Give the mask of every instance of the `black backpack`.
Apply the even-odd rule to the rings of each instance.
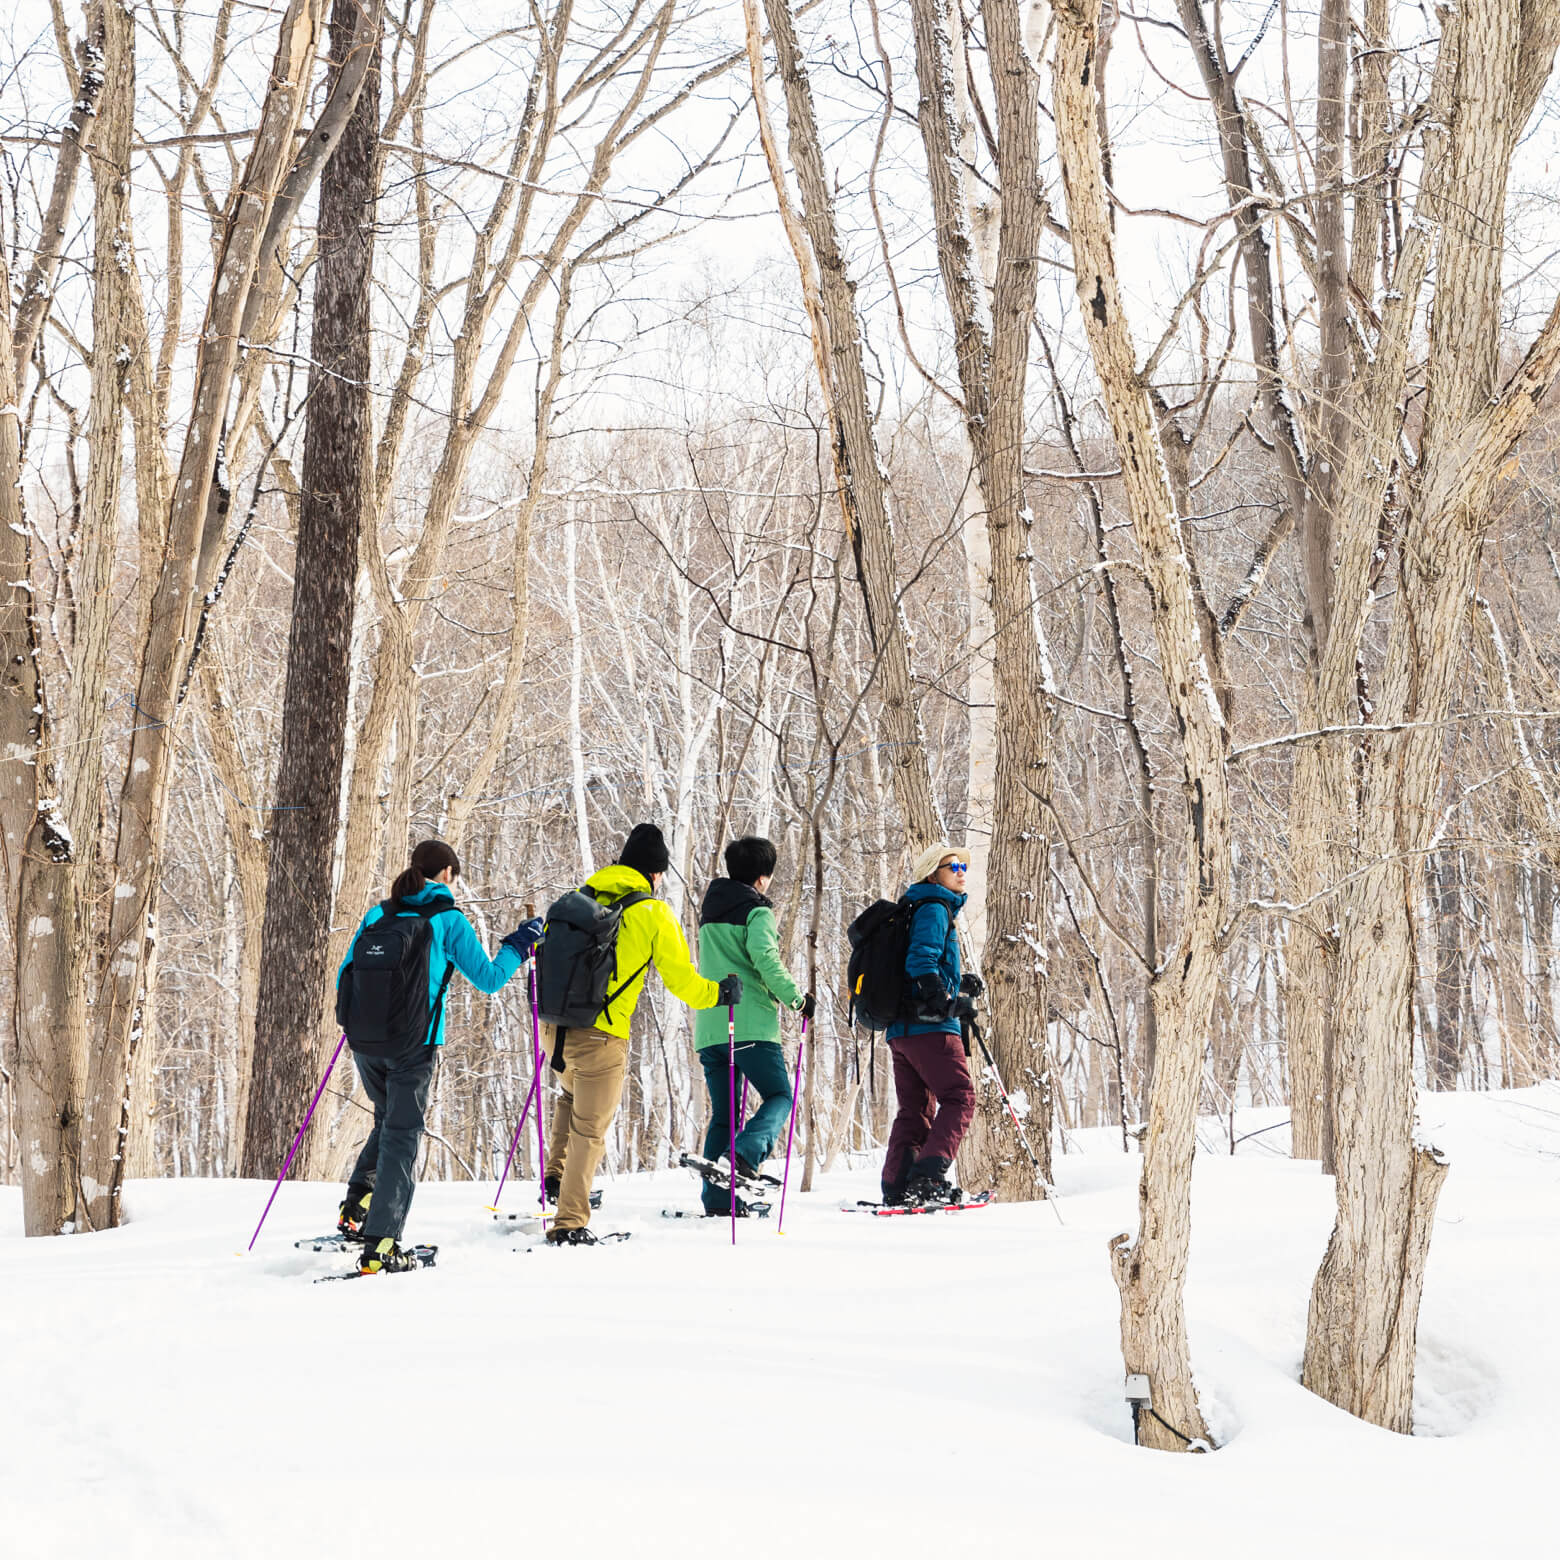
[[[898,902],[878,899],[857,916],[846,929],[851,949],[848,974],[852,1024],[858,1020],[871,1030],[884,1030],[908,1017],[906,964],[915,906],[902,899]]]
[[[394,899],[383,901],[381,918],[359,931],[337,987],[336,1019],[354,1053],[376,1058],[394,1058],[426,1043],[455,967],[449,962],[438,992],[431,1003],[427,997],[433,917],[457,910],[451,901],[442,898],[422,905]]]
[[[591,1028],[609,1011],[612,1001],[639,976],[650,960],[613,988],[612,979],[616,962],[616,944],[624,912],[633,905],[653,897],[645,891],[632,891],[606,904],[589,888],[566,893],[548,908],[537,964],[537,999],[540,1021],[557,1027],[557,1038],[551,1061],[552,1068],[562,1071],[565,1030],[571,1027]]]

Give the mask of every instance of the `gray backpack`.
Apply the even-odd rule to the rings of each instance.
[[[537,967],[538,1010],[542,1022],[555,1026],[557,1033],[550,1066],[562,1071],[565,1032],[571,1027],[594,1027],[601,1018],[610,1015],[611,1002],[647,968],[648,960],[613,988],[617,938],[625,910],[653,896],[643,891],[632,891],[607,903],[597,898],[593,890],[586,888],[565,894],[548,907]]]

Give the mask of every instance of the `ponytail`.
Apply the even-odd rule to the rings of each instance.
[[[395,899],[407,899],[421,892],[429,879],[436,877],[447,868],[453,868],[456,876],[460,874],[459,858],[451,846],[440,840],[424,840],[412,850],[410,865],[395,878],[390,888],[390,896]]]

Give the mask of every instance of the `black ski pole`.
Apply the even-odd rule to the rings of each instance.
[[[1021,1122],[991,1052],[987,1046],[978,1022],[972,1017],[964,1020],[966,1030],[973,1033],[1015,1128],[1019,1141],[1040,1181],[1047,1191],[1047,1197],[1060,1223],[1064,1223],[1058,1206],[1056,1189],[1046,1176],[1039,1160],[1028,1141]]]

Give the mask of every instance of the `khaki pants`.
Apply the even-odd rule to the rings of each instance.
[[[564,1229],[588,1226],[590,1213],[589,1191],[604,1151],[605,1138],[620,1104],[626,1072],[628,1042],[598,1029],[570,1029],[566,1035],[561,1090],[552,1117],[546,1175],[561,1178],[555,1228]]]

